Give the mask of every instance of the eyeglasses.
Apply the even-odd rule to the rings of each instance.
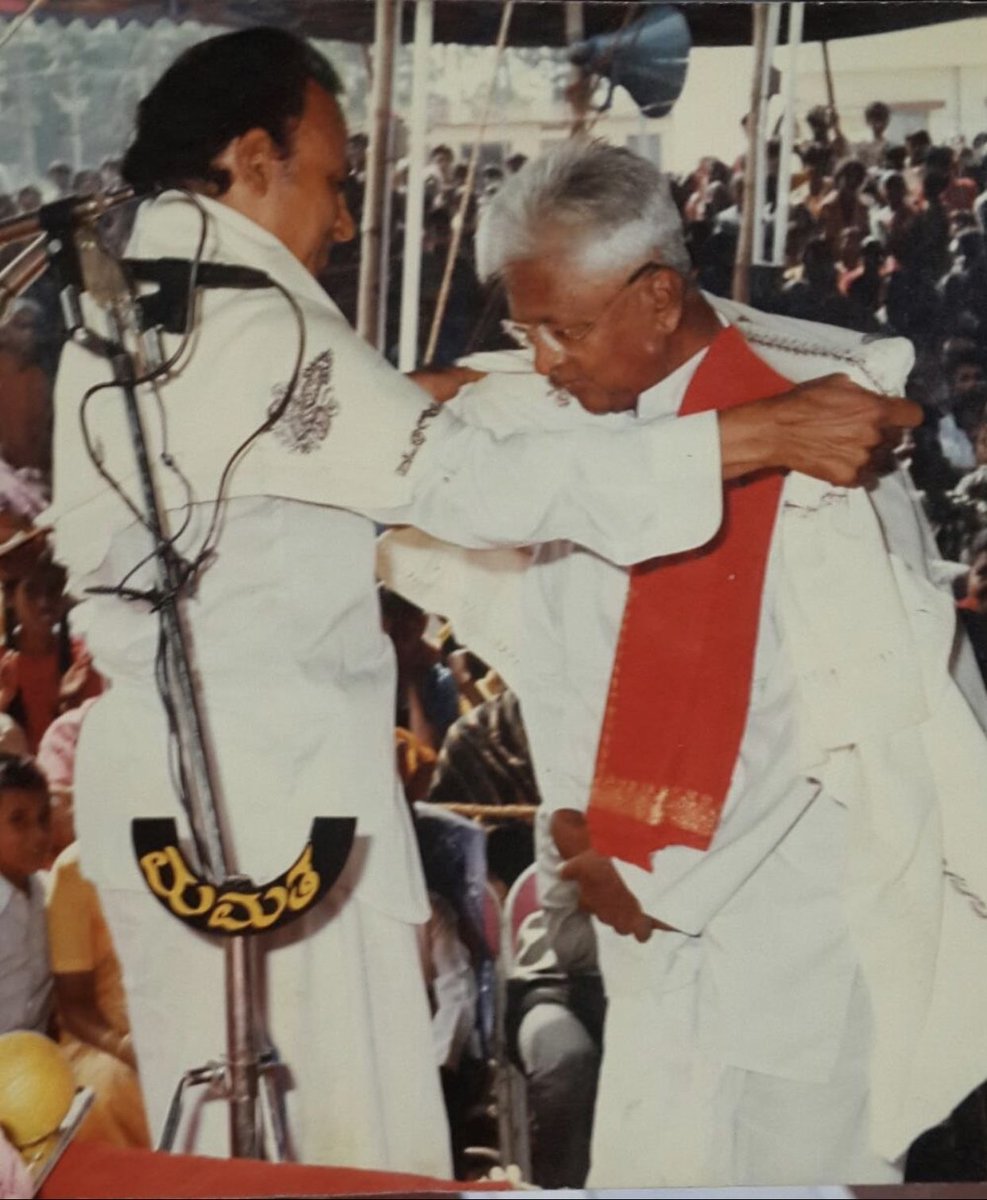
[[[504,333],[523,349],[536,350],[536,338],[551,352],[557,355],[565,355],[576,345],[586,339],[600,323],[621,295],[642,278],[665,265],[654,260],[650,260],[636,269],[610,298],[593,320],[566,327],[550,327],[543,322],[524,323],[508,319],[502,320],[501,327]]]

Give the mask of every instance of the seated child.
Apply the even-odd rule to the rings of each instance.
[[[52,982],[48,961],[45,925],[44,885],[38,874],[48,854],[50,813],[47,786],[41,774],[30,758],[4,753],[0,755],[0,1034],[22,1029],[48,1034],[51,1015]]]
[[[46,780],[32,759],[0,753],[0,1033],[26,1029],[50,1035],[61,1031],[60,1041],[79,1085],[93,1088],[94,1103],[77,1136],[79,1140],[108,1141],[118,1145],[149,1145],[149,1140],[128,1037],[105,1027],[115,1015],[112,979],[105,953],[113,954],[108,942],[95,942],[99,961],[89,978],[79,979],[86,949],[79,941],[99,926],[86,897],[86,888],[95,904],[94,889],[79,877],[80,888],[64,887],[55,874],[57,939],[53,979],[46,928],[44,885],[40,871],[48,856],[50,840],[50,807]],[[73,972],[66,977],[64,964],[60,975],[57,956],[67,957]],[[66,916],[66,905],[77,911]],[[130,1054],[129,1064],[120,1056]],[[57,1019],[52,1018],[54,999]]]
[[[98,1119],[99,1131],[90,1131],[92,1139],[124,1146],[149,1147],[150,1140],[132,1044],[121,972],[95,887],[81,874],[77,842],[73,842],[56,860],[51,875],[48,905],[49,952],[54,981],[55,1007],[61,1030],[60,1042],[73,1067],[77,1080],[94,1089],[97,1099],[92,1111]]]

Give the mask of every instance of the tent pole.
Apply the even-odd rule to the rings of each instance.
[[[570,128],[570,135],[575,135],[585,132],[587,125],[587,115],[592,87],[590,79],[579,66],[572,64],[567,92],[572,114],[572,122]],[[585,39],[585,20],[583,6],[579,0],[566,0],[565,9],[565,40],[568,46],[576,45]]]
[[[395,0],[375,0],[375,29],[371,108],[373,114],[367,154],[367,180],[361,228],[361,253],[357,308],[357,332],[372,345],[378,346],[380,318],[382,307],[381,266],[388,179],[387,169],[392,103],[395,49],[399,29]]]
[[[755,169],[754,216],[754,233],[751,258],[753,264],[760,265],[764,263],[764,245],[765,213],[767,205],[767,151],[768,133],[767,122],[770,99],[770,82],[773,56],[778,40],[782,5],[776,2],[768,5],[766,34],[760,76],[760,103],[758,111]]]
[[[418,0],[415,9],[413,56],[413,85],[409,123],[409,167],[408,171],[401,303],[399,369],[408,372],[417,366],[418,325],[420,310],[421,255],[423,241],[427,122],[429,93],[429,52],[432,44],[434,9],[433,0]]]
[[[788,61],[786,74],[781,146],[780,150],[778,190],[772,249],[772,263],[776,266],[785,267],[785,248],[790,207],[792,164],[796,115],[797,66],[802,37],[804,18],[804,1],[789,3]]]
[[[766,55],[769,4],[761,0],[753,5],[753,42],[755,57],[751,91],[751,103],[747,121],[748,142],[745,165],[743,210],[733,276],[732,298],[744,304],[750,301],[750,272],[754,239],[757,142],[761,121],[761,83]]]
[[[511,18],[513,14],[515,0],[505,0],[501,12],[501,18],[495,50],[495,63],[488,90],[478,133],[472,147],[463,188],[463,192],[458,211],[453,220],[452,233],[446,259],[445,268],[436,304],[423,361],[426,366],[432,363],[451,290],[452,279],[463,236],[470,199],[474,188],[481,142],[490,118],[499,67],[506,47]]]

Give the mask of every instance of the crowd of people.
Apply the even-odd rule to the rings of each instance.
[[[0,663],[0,1031],[29,1027],[58,1036],[80,1081],[95,1087],[99,1101],[83,1135],[139,1146],[149,1144],[120,973],[98,896],[86,879],[72,823],[74,752],[81,719],[105,686],[81,640],[72,636],[65,576],[34,523],[50,495],[52,390],[60,328],[49,281],[41,280],[0,325],[0,497],[0,574],[4,587],[4,653]],[[866,111],[872,139],[849,144],[828,109],[809,112],[811,138],[798,147],[801,166],[784,185],[791,189],[786,268],[758,300],[768,311],[873,334],[902,334],[917,350],[907,394],[922,405],[926,418],[897,448],[939,540],[939,552],[954,579],[957,607],[987,677],[987,135],[966,146],[936,146],[918,132],[900,146],[887,143],[888,107],[875,101]],[[458,1176],[477,1172],[467,1148],[496,1137],[490,1123],[490,1015],[483,999],[492,951],[483,933],[483,893],[488,885],[502,898],[528,867],[562,862],[541,805],[532,753],[517,697],[442,621],[382,587],[377,598],[395,659],[394,748],[404,795],[415,821],[430,910],[417,944],[431,1009],[435,1066],[440,1073]],[[507,1049],[529,1080],[533,1181],[548,1186],[580,1186],[586,1177],[605,1008],[591,923],[567,890],[547,887],[537,919],[521,935]],[[428,334],[454,222],[464,210],[466,226],[435,359],[449,363],[473,350],[504,348],[498,320],[507,313],[503,296],[480,283],[474,246],[475,226],[506,180],[525,164],[522,155],[483,169],[464,207],[466,167],[443,145],[430,155],[423,247],[422,349]],[[671,181],[696,282],[712,296],[729,296],[743,207],[743,164],[705,158],[689,177]],[[108,163],[93,173],[52,165],[44,185],[0,198],[0,219],[60,195],[115,186],[120,164]],[[360,242],[341,239],[316,276],[347,316],[354,310]],[[358,222],[364,187],[366,137],[348,140],[349,173],[339,184]],[[769,146],[768,239],[781,183],[778,156]],[[402,254],[403,182],[396,180],[393,253]],[[472,805],[488,809],[479,827],[455,811]],[[49,872],[46,916],[42,873]]]

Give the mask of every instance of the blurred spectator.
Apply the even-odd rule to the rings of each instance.
[[[515,940],[515,968],[508,985],[507,1028],[511,1052],[526,1076],[532,1147],[532,1181],[545,1188],[582,1187],[588,1173],[593,1114],[602,1047],[606,1003],[597,964],[596,945],[591,919],[579,909],[577,889],[558,879],[560,857],[547,831],[547,813],[539,813],[535,824],[539,907],[522,921]]]
[[[424,799],[428,792],[431,782],[437,757],[436,753],[431,747],[424,744],[406,728],[398,726],[395,730],[395,735],[398,773],[407,800],[411,803]]]
[[[97,1096],[83,1131],[84,1139],[125,1147],[150,1148],[151,1143],[139,1082],[120,967],[95,887],[84,877],[80,868],[78,844],[74,842],[58,858],[52,870],[47,908],[48,945],[54,988],[55,1009],[61,1032],[59,1041],[78,1081],[92,1088]]]
[[[87,713],[95,702],[95,698],[91,698],[56,718],[42,736],[37,753],[37,764],[47,780],[51,805],[51,855],[52,861],[75,841],[73,785],[76,748],[83,721]]]
[[[784,286],[780,300],[781,310],[788,315],[804,319],[817,320],[847,328],[856,328],[859,317],[850,302],[839,290],[836,262],[828,241],[824,236],[816,236],[809,241],[803,253],[801,277]]]
[[[884,303],[885,278],[883,269],[885,258],[884,248],[878,238],[871,237],[864,240],[861,248],[859,265],[854,269],[846,273],[841,280],[841,288],[853,304],[861,309],[869,318],[874,329],[878,327],[877,316]]]
[[[926,223],[920,224],[920,214],[906,230],[898,246],[897,269],[888,278],[886,306],[888,324],[893,332],[913,340],[920,355],[931,355],[943,336],[942,307],[937,285],[938,276],[928,258],[930,243],[934,245],[934,227]]]
[[[36,752],[42,736],[60,712],[102,692],[102,683],[81,640],[72,638],[69,633],[64,567],[43,559],[31,573],[18,581],[14,587],[12,608],[13,626],[7,629],[7,649],[0,661],[0,711],[8,712],[25,731],[31,751]]]
[[[907,185],[903,175],[896,171],[888,171],[882,175],[880,183],[880,196],[884,204],[875,210],[873,216],[873,233],[881,238],[889,255],[898,259],[902,241],[914,219],[915,211],[908,199]]]
[[[107,158],[102,161],[99,168],[99,173],[103,190],[111,191],[122,186],[122,177],[120,171],[120,160],[115,158]]]
[[[804,169],[799,185],[793,192],[791,198],[793,216],[797,210],[804,210],[809,216],[814,227],[819,220],[822,205],[832,192],[833,181],[828,171],[830,156],[828,150],[820,146],[811,144],[801,153]]]
[[[49,379],[39,363],[39,329],[42,317],[39,307],[29,300],[22,299],[15,302],[8,317],[0,326],[0,430],[0,457],[15,470],[29,468],[47,475],[51,465],[51,388]]]
[[[438,649],[424,637],[429,617],[414,604],[381,586],[378,591],[381,607],[383,628],[393,643],[397,662],[397,703],[395,724],[410,731],[422,744],[436,750],[441,746],[447,731],[459,715],[458,692],[451,672],[441,664]]]
[[[460,248],[454,263],[440,329],[432,361],[441,365],[453,362],[468,351],[471,337],[483,310],[485,298],[467,251],[468,243]],[[419,316],[418,361],[423,362],[446,270],[452,232],[452,209],[438,206],[425,214],[421,253],[421,301]],[[390,307],[396,318],[399,306],[398,299],[401,281],[397,275],[392,281],[393,302]],[[394,327],[390,340],[396,340],[397,331]]]
[[[103,189],[103,181],[100,172],[86,167],[75,173],[72,183],[72,193],[82,196],[100,193]]]
[[[907,165],[905,169],[905,173],[910,195],[914,198],[920,198],[922,194],[922,187],[925,161],[931,146],[931,138],[926,130],[918,130],[906,135],[905,140],[907,155]]]
[[[949,213],[959,210],[972,212],[978,189],[974,181],[959,175],[959,166],[956,155],[951,146],[943,145],[930,147],[926,157],[925,166],[926,177],[931,173],[947,177],[948,181],[940,196],[940,201]]]
[[[532,826],[525,821],[512,819],[498,822],[488,830],[486,838],[486,852],[488,881],[502,903],[506,898],[507,894],[518,878],[534,861],[534,835]]]
[[[977,465],[975,442],[987,407],[987,380],[979,354],[957,362],[951,377],[944,415],[939,423],[939,438],[946,458],[953,466],[962,470],[969,470]]]
[[[872,135],[870,139],[856,144],[853,150],[854,155],[867,169],[876,169],[882,167],[885,152],[889,144],[885,136],[890,121],[891,113],[888,105],[881,101],[874,101],[867,105],[864,116]]]
[[[46,178],[53,191],[53,200],[71,194],[73,173],[72,168],[62,160],[51,163],[46,173]]]
[[[980,229],[967,229],[957,237],[952,248],[954,261],[952,268],[940,283],[943,305],[943,317],[948,329],[959,329],[966,323],[972,336],[982,341],[987,340],[987,245]]]
[[[454,156],[450,146],[441,144],[434,147],[430,153],[426,172],[425,183],[426,208],[431,208],[438,204],[447,204],[454,186],[453,172]]]
[[[862,247],[865,239],[863,231],[857,226],[847,226],[840,234],[837,247],[837,262],[840,290],[846,295],[849,280],[853,278],[861,265]]]
[[[458,719],[450,729],[440,752],[429,796],[432,803],[469,803],[483,805],[537,805],[540,801],[531,760],[531,755],[516,694],[505,690]]]
[[[49,1034],[52,1011],[52,985],[47,952],[43,883],[40,873],[49,849],[49,803],[45,780],[31,759],[0,753],[0,1034],[22,1029]]]
[[[41,206],[43,199],[41,190],[32,184],[21,188],[17,194],[17,204],[19,211],[23,213],[32,212]]]
[[[958,612],[964,628],[970,638],[981,673],[987,683],[987,532],[981,532],[973,542],[970,549],[970,567],[966,578],[964,592],[957,604]]]
[[[811,137],[799,146],[799,153],[805,163],[806,152],[815,147],[823,153],[822,162],[825,174],[832,175],[836,164],[847,152],[846,140],[839,131],[835,112],[826,106],[816,105],[811,108],[806,115]]]
[[[845,229],[856,228],[864,238],[870,231],[869,209],[860,196],[861,188],[866,178],[866,171],[862,163],[855,159],[849,159],[841,164],[834,176],[835,189],[821,204],[818,217],[820,233],[826,240],[834,254],[839,252],[840,240]]]
[[[884,154],[883,168],[887,170],[904,174],[908,164],[908,155],[907,146],[900,144],[886,146]]]

